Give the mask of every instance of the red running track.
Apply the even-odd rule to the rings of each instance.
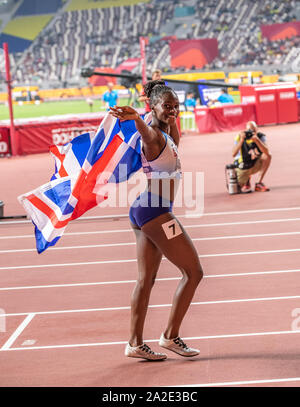
[[[128,217],[114,217],[127,214],[128,208],[109,208],[92,210],[84,218],[69,225],[64,236],[55,247],[40,255],[36,253],[32,225],[27,221],[0,221],[0,364],[6,368],[0,371],[0,386],[98,386],[102,387],[161,386],[300,386],[299,350],[300,328],[300,198],[298,158],[298,142],[299,124],[264,128],[273,157],[272,165],[265,181],[271,188],[270,192],[231,196],[226,193],[224,181],[224,167],[229,161],[234,133],[183,136],[180,147],[183,167],[185,171],[203,171],[205,186],[204,215],[193,218],[185,217],[185,209],[176,208],[175,212],[195,243],[204,271],[205,276],[196,293],[181,330],[181,335],[192,346],[200,348],[200,357],[188,359],[169,353],[167,361],[156,363],[126,358],[123,353],[129,334],[130,297],[137,274],[134,236],[129,226]],[[5,215],[20,215],[24,212],[15,197],[42,184],[50,178],[53,166],[48,154],[1,159],[1,198],[5,203]],[[164,259],[152,294],[145,327],[145,339],[155,350],[159,350],[158,339],[166,323],[174,291],[180,277],[178,270]]]

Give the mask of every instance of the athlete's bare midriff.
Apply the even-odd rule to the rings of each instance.
[[[170,202],[173,202],[175,198],[178,187],[179,181],[178,179],[167,179],[169,178],[161,179],[153,179],[153,178],[147,180],[147,190],[152,193],[160,196],[170,200]]]

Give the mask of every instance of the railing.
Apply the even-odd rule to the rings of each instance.
[[[197,131],[196,123],[195,120],[195,116],[194,112],[190,112],[188,111],[186,112],[182,112],[180,113],[180,117],[181,131]]]

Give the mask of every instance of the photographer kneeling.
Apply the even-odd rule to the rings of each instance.
[[[270,190],[263,183],[262,181],[270,165],[271,159],[271,155],[266,144],[266,136],[262,133],[257,131],[257,126],[255,122],[252,121],[247,123],[246,130],[239,133],[235,140],[235,145],[232,152],[233,156],[235,159],[237,178],[241,193],[247,193],[251,192],[250,178],[252,174],[259,173],[260,175],[259,179],[255,186],[255,191],[265,192]]]

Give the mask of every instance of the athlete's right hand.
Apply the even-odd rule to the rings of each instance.
[[[121,120],[136,120],[139,116],[139,115],[136,110],[129,106],[117,106],[115,107],[111,107],[110,110],[110,114],[115,117]]]

